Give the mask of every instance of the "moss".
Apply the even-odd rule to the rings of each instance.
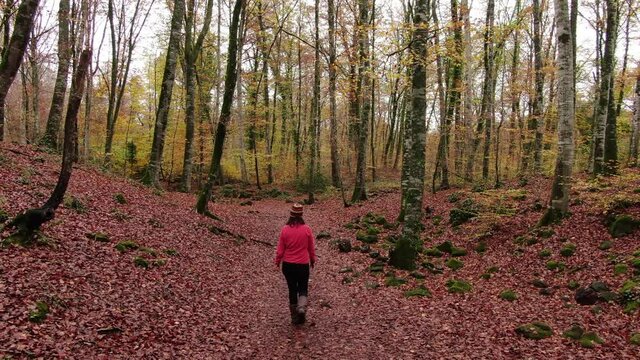
[[[445,262],[445,265],[455,271],[463,267],[464,265],[465,264],[461,261],[456,259],[451,258]]]
[[[636,229],[640,227],[640,221],[628,215],[620,215],[615,218],[609,229],[609,232],[614,238],[621,237],[625,235],[633,233]]]
[[[514,243],[518,245],[523,245],[530,246],[538,243],[538,239],[534,237],[525,235],[520,235],[522,236],[519,236],[514,239]]]
[[[459,201],[461,196],[460,193],[456,192],[452,193],[447,197],[447,199],[449,203],[455,203]]]
[[[389,264],[397,268],[407,270],[415,270],[415,262],[418,255],[418,252],[416,248],[412,243],[411,239],[403,235],[397,242],[392,249],[389,254]]]
[[[565,268],[565,264],[561,262],[553,260],[551,260],[546,263],[546,267],[547,269],[552,271],[557,270],[561,271],[562,270]]]
[[[421,286],[404,292],[404,296],[408,298],[413,297],[431,297],[432,295],[430,291],[425,287]]]
[[[375,234],[369,234],[363,231],[358,231],[356,234],[356,239],[365,243],[370,244],[378,242],[378,236]]]
[[[635,258],[631,260],[631,266],[636,269],[639,270],[640,270],[640,258]]]
[[[95,232],[93,233],[86,233],[85,236],[90,239],[95,241],[102,242],[109,242],[109,238],[108,235],[105,234],[100,232]]]
[[[177,251],[173,249],[166,249],[163,251],[166,255],[171,256],[177,256],[179,255],[178,251]]]
[[[465,223],[471,219],[477,217],[478,213],[468,211],[456,208],[450,210],[449,217],[449,221],[452,226],[458,226]]]
[[[426,261],[422,263],[422,266],[428,271],[433,274],[438,275],[436,274],[441,274],[444,272],[444,268],[440,265],[438,265],[428,261]]]
[[[370,289],[375,289],[379,288],[380,285],[376,282],[366,282],[365,284],[365,288]]]
[[[414,271],[409,274],[414,278],[419,280],[424,279],[425,279],[425,275],[422,273],[418,271]]]
[[[76,197],[74,196],[68,196],[64,198],[64,206],[67,208],[74,210],[77,214],[82,214],[86,213],[87,209],[84,203]]]
[[[434,215],[432,219],[432,223],[435,227],[436,226],[440,225],[442,221],[442,217],[438,215]]]
[[[539,322],[534,322],[519,326],[515,329],[516,333],[528,339],[540,340],[541,339],[547,338],[553,335],[553,331],[551,327],[545,323]]]
[[[580,287],[580,284],[576,281],[574,280],[572,280],[568,282],[567,287],[572,290],[574,290]]]
[[[115,201],[119,204],[126,204],[127,202],[126,198],[125,197],[122,193],[118,193],[113,196]]]
[[[467,251],[466,249],[462,248],[454,247],[451,251],[451,256],[457,257],[466,256],[468,252]]]
[[[149,261],[140,256],[136,256],[133,260],[133,261],[136,266],[148,269],[150,265]]]
[[[443,252],[436,248],[428,248],[426,249],[425,249],[424,253],[426,256],[435,257],[441,257],[443,256]]]
[[[495,266],[491,266],[493,267],[490,267],[486,269],[486,273],[493,274],[498,272],[499,271],[499,267]]]
[[[34,310],[30,311],[28,316],[28,320],[35,323],[40,323],[45,320],[49,312],[49,307],[47,303],[43,301],[37,301],[35,304],[36,308]]]
[[[555,232],[552,228],[548,227],[540,227],[535,230],[535,234],[537,237],[544,238],[548,238],[552,237],[555,233]]]
[[[402,285],[406,283],[406,280],[402,278],[399,278],[394,276],[390,276],[386,278],[385,279],[385,286],[392,287],[394,287]]]
[[[592,332],[585,332],[581,337],[579,341],[579,342],[582,347],[589,348],[594,348],[596,344],[603,344],[604,342],[596,333]]]
[[[139,250],[140,251],[144,253],[148,254],[155,257],[158,253],[155,249],[146,247],[140,247]]]
[[[445,241],[437,246],[437,247],[435,248],[444,253],[451,253],[454,246],[450,241]]]
[[[120,252],[125,252],[129,250],[134,250],[139,248],[139,246],[135,241],[131,240],[125,240],[120,242],[115,245],[115,249],[119,251]]]
[[[539,257],[542,258],[546,258],[551,256],[551,251],[548,249],[542,249],[538,254]]]
[[[599,249],[604,251],[609,249],[613,246],[613,242],[609,240],[605,240],[599,245]]]
[[[369,272],[376,273],[384,271],[384,266],[383,264],[375,263],[369,266]]]
[[[624,313],[632,313],[636,311],[640,306],[640,283],[629,278],[622,286],[619,292],[620,300],[621,303],[624,307]]]
[[[539,288],[548,288],[549,286],[547,283],[540,279],[535,279],[531,281],[531,283],[534,287]]]
[[[474,248],[474,250],[478,253],[482,254],[483,253],[487,250],[487,246],[486,242],[482,241],[478,242]]]
[[[512,290],[505,290],[500,293],[499,297],[504,300],[509,301],[511,302],[516,300],[518,297],[518,295]]]
[[[626,274],[628,270],[628,265],[621,263],[614,265],[614,275],[619,275]]]
[[[571,243],[567,243],[561,248],[560,253],[561,255],[565,257],[569,257],[573,255],[574,254],[576,249],[576,245]]]
[[[629,343],[636,346],[640,346],[640,332],[635,332],[637,333],[634,333],[630,336]]]
[[[483,273],[480,277],[481,279],[486,280],[487,280],[491,279],[492,275],[493,274],[487,273]]]
[[[319,239],[331,238],[331,235],[326,231],[321,231],[321,232],[317,234],[316,239],[321,240]]]
[[[167,263],[167,259],[155,259],[151,261],[151,264],[156,267],[163,266]]]
[[[1,209],[0,210],[0,224],[5,223],[9,218],[9,216],[7,212]]]
[[[583,335],[585,331],[580,325],[574,324],[571,328],[565,331],[562,335],[563,337],[575,340],[579,340]]]
[[[451,279],[446,282],[447,289],[448,288],[449,293],[467,293],[472,291],[472,285],[468,282],[463,280]]]

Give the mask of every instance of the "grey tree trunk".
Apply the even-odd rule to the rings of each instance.
[[[534,32],[533,36],[534,58],[534,95],[532,103],[532,112],[529,118],[527,128],[529,135],[529,141],[525,144],[522,168],[524,174],[527,172],[531,163],[533,163],[533,172],[538,174],[541,164],[542,129],[543,117],[544,99],[543,95],[544,87],[544,78],[542,58],[542,9],[539,0],[533,0],[533,13],[532,11]]]
[[[328,0],[328,8],[329,44],[329,62],[328,67],[329,75],[330,129],[331,172],[332,184],[335,188],[342,187],[340,175],[340,169],[338,147],[337,120],[336,87],[336,54],[335,15],[335,4],[334,0]]]
[[[185,13],[185,4],[184,0],[174,0],[174,9],[171,22],[171,27],[164,72],[163,77],[156,116],[153,139],[148,166],[142,181],[145,184],[160,188],[159,183],[167,124],[176,71],[176,67],[180,44],[183,17]]]
[[[554,178],[551,190],[549,207],[540,222],[542,226],[561,220],[568,212],[569,197],[575,150],[573,133],[575,121],[574,91],[573,80],[574,75],[573,60],[573,46],[571,32],[571,23],[569,15],[567,0],[555,0],[555,10],[557,29],[557,40],[558,48],[557,67],[558,91],[558,153],[556,161]]]
[[[5,100],[9,89],[13,81],[22,62],[27,45],[28,45],[31,32],[34,22],[34,18],[37,12],[39,4],[39,0],[23,0],[20,5],[15,16],[14,28],[5,51],[2,54],[2,58],[0,62],[0,141],[4,141],[5,104]]]
[[[207,0],[205,14],[201,30],[195,38],[194,34],[196,23],[195,18],[197,14],[197,9],[194,0],[188,0],[188,6],[186,10],[184,44],[184,66],[185,88],[186,92],[185,97],[185,120],[186,126],[185,143],[183,161],[183,168],[180,187],[183,192],[191,192],[193,165],[193,147],[195,132],[195,112],[196,86],[196,62],[202,51],[204,40],[208,33],[212,16],[213,0]]]
[[[423,202],[425,166],[426,132],[425,120],[426,114],[426,66],[423,60],[427,55],[429,4],[428,0],[418,0],[415,7],[414,24],[414,32],[411,47],[412,58],[411,101],[410,116],[405,126],[403,160],[403,185],[405,190],[402,195],[402,206],[404,210],[404,223],[401,236],[395,246],[390,253],[390,264],[401,269],[415,269],[415,260],[417,256],[417,250],[421,243],[420,234],[422,230]]]
[[[640,141],[640,71],[636,78],[634,108],[633,116],[631,121],[632,129],[630,145],[629,164],[634,167],[638,166],[638,153]]]
[[[58,66],[48,119],[47,121],[45,134],[42,140],[42,144],[52,149],[58,149],[57,141],[63,112],[64,101],[67,88],[67,82],[71,53],[71,49],[69,40],[69,17],[70,7],[69,0],[60,0],[58,16]]]

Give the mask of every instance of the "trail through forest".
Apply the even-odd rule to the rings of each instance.
[[[68,198],[54,220],[44,226],[45,243],[26,248],[13,246],[0,248],[0,354],[9,358],[98,358],[285,359],[308,358],[324,359],[517,358],[565,358],[568,350],[577,358],[633,358],[638,350],[628,343],[630,335],[640,329],[638,314],[624,314],[619,304],[606,302],[593,306],[576,305],[567,282],[605,281],[615,292],[627,277],[613,275],[611,256],[626,257],[640,248],[638,233],[614,240],[611,250],[598,250],[603,240],[610,239],[595,198],[585,189],[567,226],[556,227],[553,234],[527,246],[515,245],[513,239],[533,226],[541,213],[529,210],[545,192],[546,178],[526,186],[526,199],[508,204],[512,212],[487,225],[485,218],[454,229],[445,223],[454,190],[427,197],[430,210],[426,225],[426,247],[447,240],[468,251],[462,267],[454,271],[438,260],[412,274],[385,267],[383,272],[370,272],[374,251],[342,253],[336,249],[335,239],[354,239],[355,230],[347,228],[371,211],[391,221],[398,215],[399,194],[395,191],[374,190],[371,201],[345,209],[338,198],[327,198],[305,208],[305,220],[321,238],[317,240],[318,265],[311,275],[308,324],[297,328],[289,324],[285,279],[272,263],[275,245],[280,228],[286,220],[290,204],[282,199],[256,198],[241,205],[242,200],[218,198],[210,209],[224,221],[215,221],[194,213],[195,196],[177,193],[156,193],[140,185],[80,165],[74,171]],[[57,158],[22,147],[3,145],[0,190],[2,208],[12,216],[22,209],[38,205],[54,185],[58,167]],[[577,322],[604,339],[604,344],[586,348],[560,334]],[[555,335],[539,341],[526,339],[514,332],[518,325],[540,320],[552,326]],[[611,184],[602,191],[628,191],[630,201],[635,198],[631,191],[640,187],[640,173],[627,174],[623,184]],[[537,253],[548,248],[563,264],[563,270],[549,270]],[[474,288],[467,294],[449,293],[446,282],[465,278]],[[567,241],[578,245],[574,256],[559,259],[557,254]],[[432,296],[404,297],[405,292],[422,284]],[[498,296],[507,287],[518,294],[517,300],[509,303]],[[475,252],[478,233],[484,233],[485,252]],[[37,302],[47,303],[48,313],[39,320]],[[534,278],[549,284],[545,292],[531,284]],[[626,209],[632,216],[640,215],[640,202]],[[498,193],[487,191],[476,196],[499,197]],[[384,254],[384,246],[371,245]],[[403,279],[394,284],[389,278]]]

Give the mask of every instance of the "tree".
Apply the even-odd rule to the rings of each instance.
[[[329,59],[328,70],[329,74],[330,120],[330,139],[331,161],[331,169],[332,185],[337,188],[342,186],[340,175],[340,169],[338,147],[337,120],[336,87],[336,54],[335,15],[335,0],[328,0],[328,5],[329,45]]]
[[[575,121],[574,89],[573,80],[574,73],[573,62],[573,46],[571,32],[571,23],[568,10],[568,0],[555,0],[555,8],[558,50],[557,63],[558,93],[558,149],[553,182],[551,190],[549,207],[540,221],[540,225],[547,225],[560,220],[567,215],[575,150],[573,133]]]
[[[42,140],[42,144],[52,149],[58,149],[58,137],[67,87],[67,80],[69,69],[71,54],[71,50],[69,34],[69,17],[70,7],[69,0],[61,0],[59,5],[58,20],[58,67],[50,109],[46,127],[46,131]]]
[[[415,266],[415,259],[417,255],[417,248],[420,243],[420,234],[422,230],[422,218],[425,166],[426,128],[425,124],[426,110],[426,66],[425,61],[427,53],[429,5],[428,0],[418,0],[415,8],[413,38],[411,44],[412,71],[410,116],[404,130],[403,179],[403,187],[402,200],[404,212],[404,223],[401,236],[390,254],[390,263],[399,268],[412,270]]]
[[[319,0],[315,0],[314,15],[315,32],[314,51],[314,79],[313,88],[312,111],[312,118],[310,124],[310,158],[308,184],[308,197],[307,202],[312,205],[315,201],[314,194],[316,188],[317,170],[319,159],[319,148],[320,108],[320,55],[319,48],[320,44],[319,39]]]
[[[205,14],[201,30],[196,37],[194,33],[196,25],[195,19],[197,11],[195,0],[188,0],[188,6],[186,10],[186,17],[184,41],[184,63],[183,61],[185,88],[186,92],[185,97],[185,113],[186,131],[184,153],[183,169],[181,183],[181,190],[187,192],[191,191],[193,159],[193,144],[195,132],[195,111],[196,89],[196,61],[202,52],[204,41],[208,33],[212,16],[213,0],[207,0]]]
[[[239,34],[242,30],[239,26],[241,16],[245,9],[245,0],[236,0],[233,11],[232,18],[229,28],[229,37],[228,50],[223,100],[217,127],[213,152],[207,181],[200,193],[197,200],[196,209],[199,214],[213,215],[208,210],[208,202],[211,196],[211,191],[214,183],[219,173],[220,164],[222,156],[227,125],[230,119],[231,111],[237,78],[237,58],[238,48],[238,38]]]
[[[82,99],[85,85],[85,78],[88,66],[91,56],[91,50],[84,50],[81,55],[79,63],[73,78],[65,121],[62,166],[57,183],[50,197],[42,207],[28,210],[22,213],[12,220],[6,227],[17,230],[7,240],[10,242],[29,243],[33,240],[35,232],[39,229],[42,224],[53,219],[56,210],[62,202],[68,186],[71,176],[76,153],[77,135],[77,117]]]
[[[636,76],[635,94],[634,103],[634,109],[633,116],[631,121],[632,129],[630,144],[629,161],[630,166],[634,167],[638,166],[638,153],[640,141],[640,69],[637,69],[638,73]]]
[[[357,25],[359,58],[358,71],[358,81],[357,92],[360,104],[358,129],[356,175],[354,190],[351,201],[354,202],[363,201],[367,199],[366,186],[366,159],[368,131],[368,124],[370,116],[371,106],[371,102],[370,93],[371,83],[368,28],[369,18],[369,0],[359,0],[358,5],[359,15]]]
[[[176,71],[176,66],[181,36],[182,22],[185,11],[185,0],[175,0],[171,24],[171,28],[163,77],[156,115],[156,120],[153,135],[153,139],[149,162],[144,176],[141,182],[155,187],[159,187],[160,170],[161,168],[165,137]]]
[[[14,29],[5,49],[2,54],[2,58],[0,62],[0,141],[3,141],[4,137],[5,107],[5,100],[9,89],[13,81],[22,62],[26,48],[28,44],[35,17],[39,4],[39,0],[24,0],[18,8],[15,18]]]

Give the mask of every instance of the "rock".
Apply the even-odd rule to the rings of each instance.
[[[591,348],[595,347],[595,344],[603,344],[604,342],[596,333],[592,332],[585,332],[581,337],[579,341],[581,346],[587,348]]]
[[[466,293],[472,291],[472,285],[464,280],[451,279],[447,281],[446,285],[450,293]]]
[[[540,294],[545,296],[549,296],[553,295],[554,292],[552,288],[548,288],[549,287],[545,288],[541,288],[539,291]]]
[[[474,212],[471,212],[456,208],[450,210],[450,215],[449,213],[450,220],[449,220],[451,225],[454,226],[458,226],[478,216],[478,214]]]
[[[453,258],[451,258],[445,262],[445,265],[455,271],[463,267],[464,265],[465,264],[461,261]]]
[[[591,283],[589,287],[598,292],[610,291],[610,288],[603,282],[599,281],[595,281]]]
[[[613,246],[613,242],[609,241],[610,240],[605,240],[599,245],[599,249],[604,251],[609,249]]]
[[[563,332],[562,336],[571,339],[575,340],[579,340],[583,335],[585,331],[583,327],[577,324],[574,324],[571,328]]]
[[[425,277],[425,275],[418,271],[414,271],[410,273],[411,276],[417,279],[424,279]]]
[[[404,293],[404,296],[408,298],[413,297],[431,297],[432,295],[430,291],[426,288],[424,286],[420,286],[420,287],[409,290]]]
[[[360,252],[363,253],[369,253],[370,251],[370,246],[367,244],[365,244],[360,247]]]
[[[425,249],[424,253],[426,256],[435,257],[441,257],[443,256],[443,252],[437,248],[428,248],[426,249]]]
[[[599,298],[598,292],[590,287],[584,287],[578,289],[575,294],[574,298],[578,304],[583,305],[592,305],[596,304]]]
[[[629,339],[630,344],[637,346],[640,346],[640,333],[638,332],[631,334],[630,341]]]
[[[625,235],[630,234],[640,227],[640,221],[628,215],[618,215],[613,222],[609,228],[609,232],[614,238],[621,237]]]
[[[451,252],[454,247],[454,245],[449,241],[445,241],[437,246],[436,249],[444,253],[451,253]]]
[[[528,339],[540,340],[549,337],[553,335],[553,331],[551,327],[545,323],[539,322],[535,322],[531,323],[525,324],[516,328],[516,333]]]
[[[340,252],[347,253],[351,251],[352,250],[352,246],[350,240],[346,239],[340,239],[338,242],[338,249]]]
[[[320,240],[321,239],[329,238],[332,236],[327,232],[325,231],[321,231],[316,237],[316,239]]]
[[[531,281],[531,283],[534,287],[539,288],[546,288],[550,286],[547,283],[540,279],[535,279]]]
[[[374,259],[376,259],[380,257],[380,253],[377,251],[371,251],[369,254],[370,257]]]
[[[353,272],[353,268],[351,267],[344,267],[346,268],[342,268],[337,272],[342,273],[346,273]]]

